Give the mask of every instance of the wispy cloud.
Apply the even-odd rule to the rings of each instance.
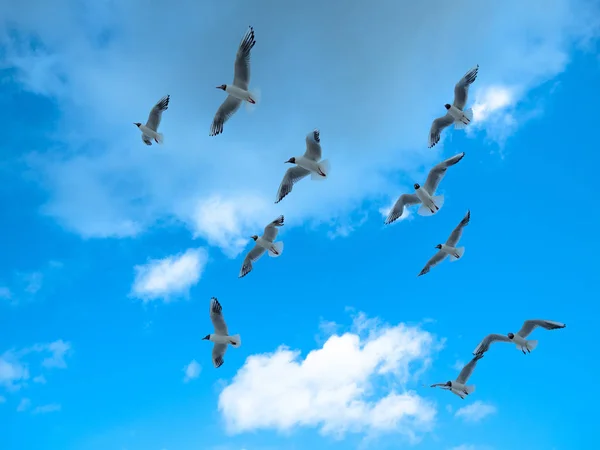
[[[185,374],[184,379],[183,381],[186,383],[190,381],[199,377],[201,371],[201,367],[199,363],[195,360],[192,360],[189,364],[184,367],[183,370]]]
[[[191,287],[199,282],[208,259],[208,253],[204,248],[189,249],[182,253],[162,259],[152,260],[146,264],[135,266],[135,278],[132,289],[132,295],[146,302],[161,299],[167,302],[178,296],[187,296]]]
[[[30,408],[31,406],[31,400],[27,398],[22,398],[16,409],[17,412],[24,412]]]
[[[59,412],[61,410],[61,406],[60,404],[56,404],[52,403],[54,404],[49,404],[35,407],[32,411],[32,414],[43,414],[55,412]]]
[[[47,382],[44,376],[45,375],[40,375],[33,378],[33,382],[39,384],[46,384]]]
[[[490,415],[496,413],[497,410],[495,406],[483,402],[478,400],[471,404],[467,406],[461,408],[456,411],[455,417],[460,418],[467,422],[478,422]]]

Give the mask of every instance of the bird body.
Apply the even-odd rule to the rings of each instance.
[[[440,209],[441,205],[437,205],[432,196],[426,189],[422,189],[417,183],[415,186],[415,193],[417,197],[418,197],[422,204],[421,209],[425,209],[429,210],[434,215],[436,211]],[[442,204],[442,201],[438,202]]]
[[[472,114],[470,118],[468,112],[469,111],[471,110],[464,111],[460,109],[453,105],[450,105],[448,112],[453,119],[454,119],[455,123],[458,122],[465,124],[463,125],[468,125],[472,118]]]
[[[158,144],[162,144],[164,142],[164,138],[163,134],[157,131],[162,118],[162,113],[168,109],[170,99],[170,95],[166,95],[158,101],[152,109],[145,125],[141,123],[134,123],[142,133],[141,138],[146,145],[152,145],[152,139]]]
[[[276,255],[279,255],[281,249],[275,244],[279,244],[279,242],[277,243],[272,242],[261,237],[258,237],[255,241],[257,245],[266,250]]]
[[[142,124],[142,125],[137,126],[143,134],[144,135],[150,137],[150,138],[155,140],[156,143],[162,144],[164,141],[164,137],[162,133],[159,133]]]
[[[441,246],[440,250],[446,254],[449,255],[453,256],[457,259],[458,259],[462,256],[462,252],[459,251],[462,250],[455,247],[446,245],[447,244],[441,244]],[[462,249],[464,253],[464,248],[462,248]]]
[[[255,246],[249,251],[244,259],[239,275],[239,279],[245,276],[253,270],[253,262],[255,262],[263,256],[265,252],[272,257],[279,257],[282,253],[284,245],[282,241],[274,242],[278,234],[278,227],[284,226],[284,217],[282,214],[266,226],[262,237],[255,235],[251,237],[255,242]]]
[[[219,344],[229,344],[235,347],[241,346],[241,340],[239,339],[239,335],[232,336],[226,335],[222,335],[213,333],[213,334],[208,335],[208,340],[214,343]]]
[[[215,368],[219,368],[224,362],[223,357],[229,344],[235,348],[241,347],[241,338],[239,334],[233,335],[229,335],[228,329],[222,314],[222,307],[216,297],[211,298],[209,311],[211,320],[214,328],[214,332],[205,336],[202,340],[207,340],[213,343],[212,360]]]
[[[310,171],[312,174],[316,174],[320,177],[326,177],[327,175],[325,171],[322,166],[323,164],[313,160],[306,158],[303,156],[294,157],[295,164],[300,167]]]
[[[241,88],[234,85],[224,85],[225,87],[224,91],[237,99],[242,101],[246,101],[252,104],[256,104],[256,100],[253,97],[251,92]]]
[[[457,377],[455,381],[448,381],[445,383],[432,384],[431,387],[440,387],[441,389],[448,390],[463,399],[475,391],[475,385],[468,385],[466,384],[472,373],[476,365],[478,360],[485,356],[482,354],[478,354],[473,357],[470,362],[465,365]]]

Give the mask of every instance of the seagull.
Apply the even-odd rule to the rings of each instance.
[[[439,249],[437,253],[429,260],[418,276],[424,275],[429,272],[431,268],[438,264],[448,256],[451,261],[455,261],[462,257],[464,253],[464,247],[457,248],[456,245],[461,237],[462,236],[463,228],[470,222],[470,209],[461,221],[452,232],[445,244],[438,244],[435,248]]]
[[[455,165],[466,155],[463,152],[439,163],[432,168],[429,173],[423,188],[417,183],[414,184],[415,194],[402,194],[391,209],[385,221],[386,225],[395,221],[404,213],[404,207],[423,203],[417,212],[420,216],[429,216],[435,214],[442,206],[444,202],[444,195],[434,196],[436,189],[444,176],[448,167]]]
[[[277,227],[280,227],[284,225],[284,217],[282,214],[264,228],[264,232],[262,237],[255,235],[250,237],[256,242],[254,247],[249,251],[244,260],[239,274],[239,278],[246,276],[253,268],[252,263],[256,261],[267,251],[270,257],[278,257],[281,255],[284,246],[282,241],[274,242],[275,238],[277,237],[278,231]]]
[[[478,354],[468,363],[462,369],[455,381],[448,381],[445,383],[432,384],[431,387],[439,387],[445,390],[449,390],[456,395],[463,399],[468,395],[475,391],[475,385],[465,385],[471,375],[476,365],[478,360],[485,356],[482,354]]]
[[[469,87],[475,80],[478,74],[479,64],[466,73],[455,86],[454,93],[454,98],[453,105],[445,104],[445,108],[449,111],[445,115],[434,120],[431,127],[429,135],[429,143],[428,147],[431,148],[439,142],[442,129],[454,124],[456,130],[465,128],[473,120],[473,111],[471,108],[464,110],[467,100]]]
[[[250,52],[256,42],[254,36],[254,31],[251,25],[243,38],[237,51],[234,69],[234,78],[232,86],[224,84],[216,87],[229,94],[216,113],[211,126],[210,136],[215,136],[223,132],[224,123],[238,110],[243,100],[251,104],[257,104],[257,94],[248,91],[250,76]]]
[[[491,344],[495,342],[511,342],[525,354],[529,353],[536,348],[538,344],[538,340],[528,340],[526,339],[536,327],[541,327],[548,330],[559,329],[567,327],[564,323],[546,320],[535,319],[533,320],[526,320],[521,329],[515,334],[509,332],[506,336],[498,334],[491,334],[485,337],[473,352],[474,355],[482,354],[488,351]]]
[[[146,145],[152,145],[151,139],[154,139],[157,144],[162,144],[164,139],[163,134],[156,132],[161,121],[163,111],[167,110],[169,105],[170,95],[166,95],[157,102],[150,112],[147,123],[144,126],[140,123],[133,123],[142,131],[142,139]]]
[[[289,168],[286,172],[278,190],[277,197],[275,203],[279,202],[292,191],[292,188],[295,183],[310,174],[313,180],[324,180],[329,175],[330,165],[328,160],[321,160],[322,156],[322,152],[320,142],[320,131],[316,129],[306,135],[306,150],[303,156],[293,157],[284,162],[286,163],[296,164],[296,166]]]
[[[208,340],[214,343],[212,354],[212,358],[214,367],[218,368],[222,366],[224,362],[223,357],[227,349],[227,345],[231,345],[235,348],[239,348],[241,345],[241,338],[239,334],[231,336],[228,333],[228,329],[222,314],[222,306],[214,296],[210,302],[210,317],[214,327],[215,332],[204,337],[202,340]]]

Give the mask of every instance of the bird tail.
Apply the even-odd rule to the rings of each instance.
[[[254,103],[253,103],[249,101],[244,102],[245,104],[246,110],[249,112],[253,112],[258,104],[259,104],[261,96],[261,92],[260,88],[256,87],[251,91],[250,92],[250,97]]]
[[[466,128],[466,126],[470,124],[473,119],[473,112],[472,107],[468,109],[463,111],[464,116],[462,120],[458,120],[454,122],[455,128],[456,130],[460,130]]]
[[[468,385],[466,387],[465,385],[465,390],[469,396],[471,394],[475,391],[476,386],[474,385]]]
[[[449,260],[451,261],[455,261],[462,257],[464,253],[465,249],[465,247],[459,247],[461,248],[456,248],[456,254],[459,256],[457,257],[451,254],[449,256]]]
[[[530,340],[528,341],[527,342],[527,348],[530,350],[528,351],[532,351],[537,347],[538,343],[538,340]]]
[[[434,212],[431,212],[429,208],[426,206],[422,204],[419,208],[417,212],[417,214],[421,215],[422,216],[430,216],[436,213],[437,211],[434,207]],[[440,209],[441,209],[444,203],[444,198],[443,194],[438,196],[434,196],[433,199],[435,205]]]
[[[283,242],[282,241],[278,241],[278,242],[273,243],[272,247],[274,248],[274,251],[271,249],[268,250],[268,255],[271,257],[278,257],[282,254],[284,246]]]
[[[237,334],[233,336],[229,336],[230,342],[233,347],[238,348],[241,346],[241,338],[239,334]]]
[[[330,164],[328,160],[323,160],[318,163],[318,165],[319,172],[315,172],[311,172],[311,179],[316,180],[322,180],[326,179],[329,174],[330,168]],[[321,172],[326,175],[324,177],[321,173],[318,173]]]
[[[163,144],[164,140],[164,135],[161,133],[156,133],[156,134],[155,138],[158,144]]]

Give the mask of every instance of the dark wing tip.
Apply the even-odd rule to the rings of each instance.
[[[212,312],[219,314],[222,310],[222,307],[216,297],[212,297],[211,299],[212,307]]]
[[[224,361],[222,357],[221,357],[214,359],[215,367],[216,368],[217,368],[221,367],[224,363]]]
[[[313,136],[314,140],[318,143],[320,143],[320,131],[319,129],[315,129],[314,131],[313,129]]]

